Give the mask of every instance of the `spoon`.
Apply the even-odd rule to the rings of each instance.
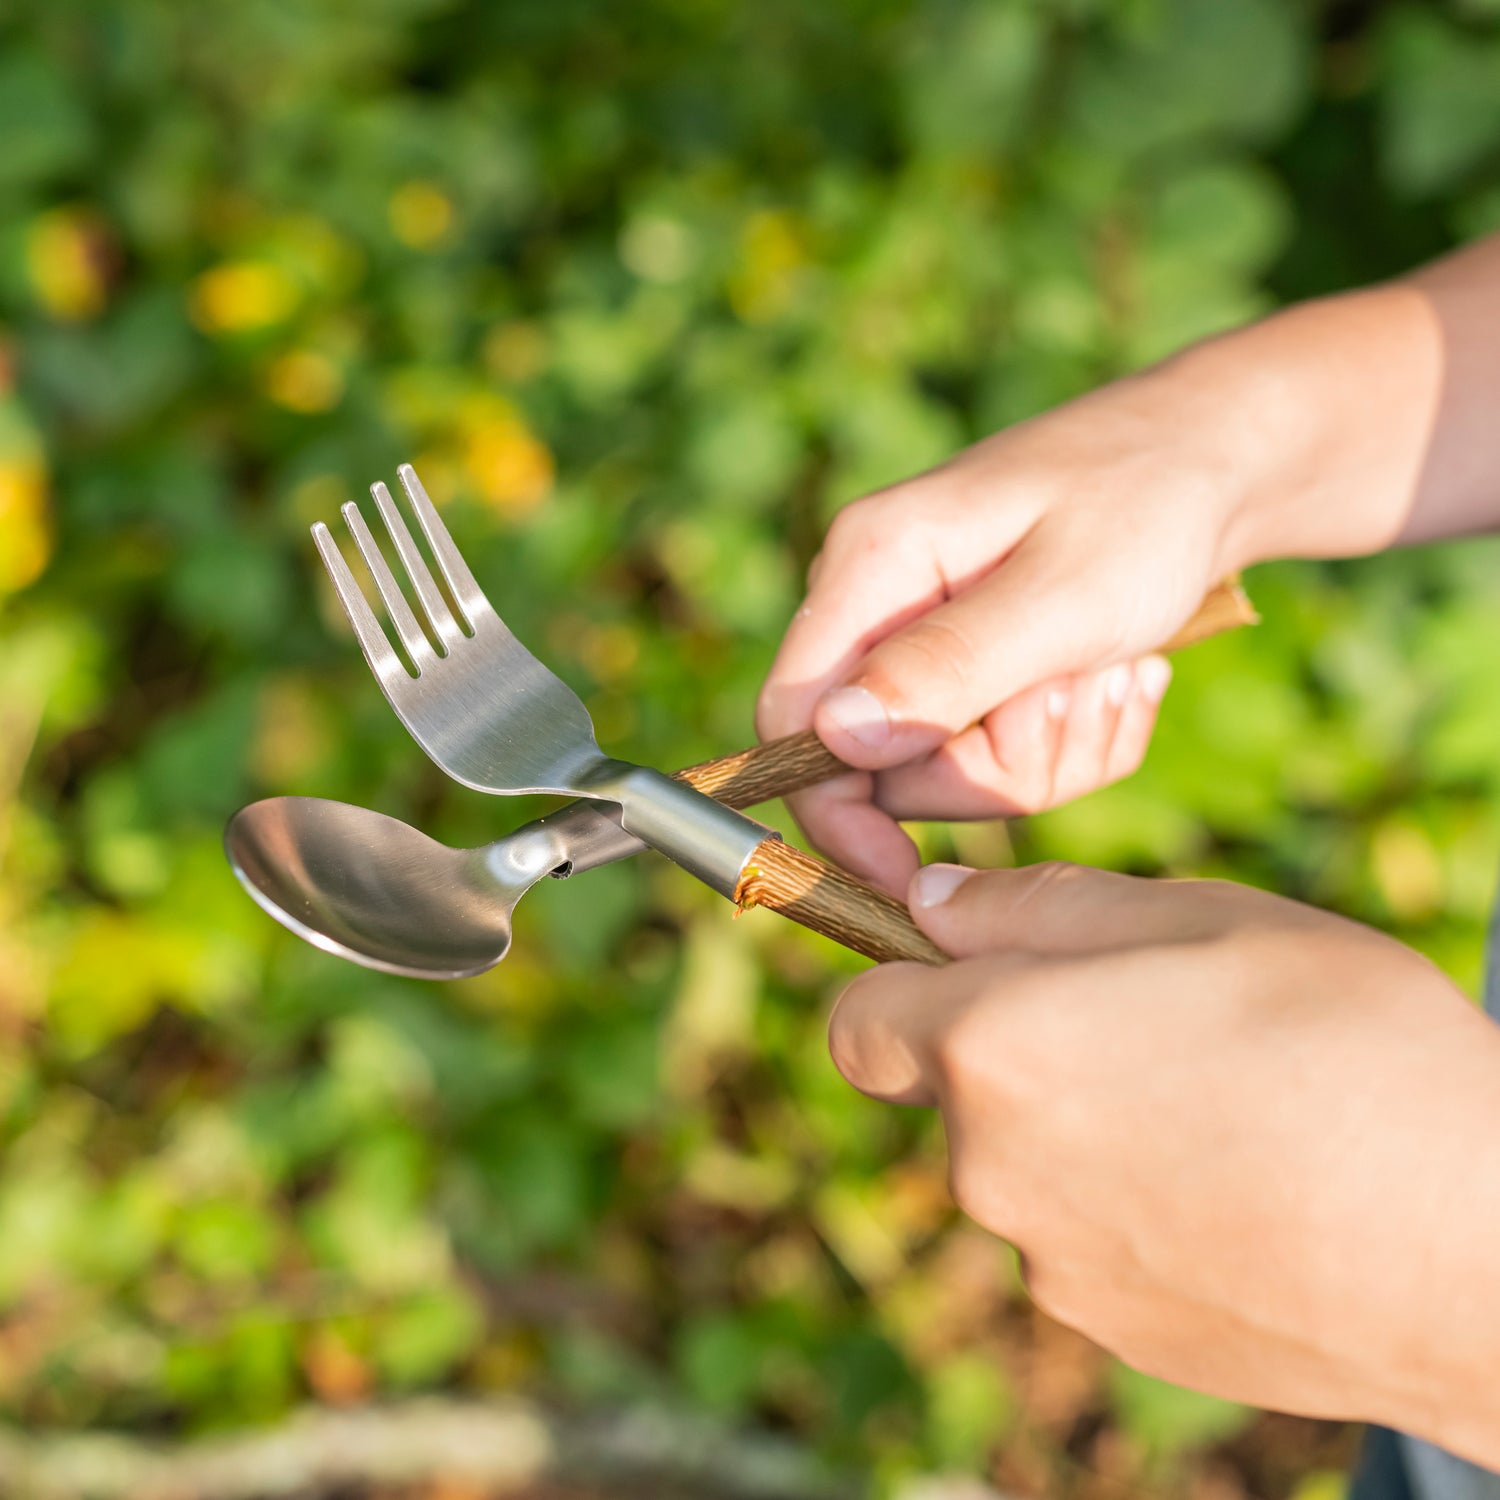
[[[387,973],[422,979],[455,979],[480,974],[503,960],[511,944],[511,913],[522,895],[543,876],[563,877],[632,854],[643,846],[619,826],[619,807],[592,803],[574,804],[480,848],[454,849],[397,819],[366,808],[318,798],[283,796],[258,801],[236,812],[225,832],[225,850],[235,874],[255,902],[277,921],[323,951]]]
[[[258,801],[236,812],[225,832],[225,851],[234,872],[250,896],[276,921],[324,951],[383,972],[423,979],[456,979],[481,973],[503,960],[511,943],[511,913],[522,895],[544,875],[560,878],[635,854],[646,846],[622,828],[619,805],[592,801],[573,803],[480,848],[452,849],[399,820],[371,810],[318,798],[283,796]],[[745,807],[808,787],[849,770],[809,730],[678,771],[677,777],[733,807]]]

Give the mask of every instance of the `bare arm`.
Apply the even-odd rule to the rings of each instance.
[[[1170,635],[1223,573],[1271,557],[1350,555],[1500,524],[1500,236],[1397,282],[1300,306],[1192,348],[1158,366],[983,441],[934,470],[849,506],[837,517],[760,699],[758,726],[766,737],[814,727],[834,752],[870,773],[803,794],[795,806],[810,835],[837,859],[898,891],[916,867],[916,854],[895,819],[989,817],[1044,808],[1132,770],[1144,747],[1166,676],[1161,662],[1143,672],[1129,665]]]
[[[1247,433],[1277,450],[1246,461],[1251,480],[1238,500],[1229,547],[1242,563],[1276,557],[1356,555],[1396,544],[1487,530],[1500,520],[1500,235],[1464,249],[1394,283],[1293,308],[1261,324],[1201,345],[1161,367],[1160,375],[1244,402]]]

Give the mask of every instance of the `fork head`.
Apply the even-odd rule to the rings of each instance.
[[[748,861],[770,831],[686,784],[647,768],[608,758],[599,750],[589,716],[578,696],[517,641],[480,590],[410,465],[400,467],[400,482],[448,590],[440,589],[384,484],[372,485],[372,494],[422,614],[419,620],[355,504],[347,504],[342,513],[411,666],[402,661],[324,524],[313,526],[314,540],[368,662],[389,702],[419,745],[449,776],[477,790],[496,793],[538,792],[569,793],[620,804],[620,827],[666,854],[726,896],[734,896]]]
[[[355,502],[342,506],[343,519],[368,570],[406,660],[396,650],[326,525],[320,521],[312,527],[313,539],[366,660],[393,709],[420,746],[449,776],[477,790],[497,793],[578,791],[610,763],[598,748],[590,716],[578,696],[515,638],[480,588],[410,464],[398,469],[399,482],[446,587],[440,587],[384,482],[373,484],[371,493],[421,616],[412,606]]]

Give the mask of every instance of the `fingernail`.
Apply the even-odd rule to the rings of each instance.
[[[830,691],[822,700],[823,711],[836,725],[867,748],[880,750],[891,739],[892,727],[888,711],[878,696],[864,686],[847,686]]]
[[[976,872],[971,868],[952,864],[936,863],[921,868],[914,878],[911,894],[912,904],[925,908],[941,905],[949,899],[959,887]]]
[[[1104,682],[1105,693],[1108,701],[1114,707],[1122,706],[1129,694],[1133,673],[1131,665],[1127,663],[1120,663],[1110,668],[1106,674]]]
[[[1047,693],[1045,706],[1048,717],[1055,721],[1060,721],[1066,717],[1071,703],[1071,690],[1067,687],[1055,687]]]
[[[1170,683],[1172,672],[1171,665],[1165,658],[1158,656],[1151,656],[1142,660],[1137,667],[1137,680],[1143,694],[1149,701],[1156,703],[1161,701]]]

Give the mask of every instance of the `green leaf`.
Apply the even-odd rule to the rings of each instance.
[[[1119,1363],[1111,1367],[1110,1386],[1112,1400],[1123,1428],[1151,1457],[1167,1458],[1232,1437],[1254,1421],[1254,1410],[1232,1402],[1182,1388],[1143,1374]]]
[[[1433,9],[1405,5],[1391,15],[1382,38],[1382,53],[1390,84],[1381,93],[1381,160],[1385,178],[1397,192],[1414,197],[1428,196],[1453,185],[1500,146],[1500,40],[1479,37],[1455,27]]]
[[[945,1361],[926,1376],[929,1430],[936,1460],[944,1468],[974,1471],[982,1469],[993,1445],[1013,1424],[1017,1416],[1015,1396],[994,1356],[986,1354],[961,1354]]]
[[[909,1399],[916,1389],[913,1376],[901,1354],[889,1341],[873,1330],[860,1329],[851,1332],[833,1344],[825,1354],[822,1365],[840,1421],[851,1429],[857,1429],[878,1412],[893,1403]]]
[[[709,1315],[694,1320],[686,1326],[677,1340],[676,1361],[684,1383],[697,1399],[713,1410],[728,1413],[742,1412],[751,1404],[759,1388],[765,1352],[761,1339],[744,1318],[730,1315]]]
[[[1230,5],[1203,4],[1196,0],[1163,0],[1138,10],[1139,22],[1116,25],[1103,39],[1093,38],[1067,97],[1067,107],[1080,135],[1097,149],[1128,158],[1207,138],[1265,142],[1289,127],[1306,95],[1309,62],[1307,23],[1302,10],[1275,0],[1238,0]]]
[[[184,1209],[174,1232],[175,1247],[187,1270],[209,1282],[251,1282],[270,1265],[275,1243],[274,1227],[264,1209],[241,1201],[223,1200],[196,1204]]]
[[[1152,250],[1180,274],[1190,265],[1210,265],[1232,271],[1256,271],[1269,262],[1283,247],[1293,227],[1285,192],[1270,172],[1248,162],[1218,161],[1174,172],[1158,185],[1149,202],[1145,228]]]
[[[478,1150],[487,1190],[493,1197],[495,1216],[507,1238],[521,1250],[562,1245],[580,1234],[586,1222],[590,1196],[590,1175],[585,1157],[586,1141],[577,1125],[562,1116],[519,1107],[494,1122]]]
[[[83,162],[92,143],[88,118],[70,77],[44,52],[35,48],[10,46],[0,57],[0,139],[5,143],[0,155],[0,190],[34,186],[58,176]]]
[[[1029,4],[1009,2],[923,11],[915,26],[914,62],[903,77],[905,110],[914,147],[922,156],[977,156],[995,154],[1017,142],[1030,113],[1034,93],[1045,59],[1046,27],[1042,12]]]
[[[167,595],[183,622],[208,634],[222,634],[249,647],[277,637],[290,604],[290,581],[282,554],[264,539],[229,532],[200,540],[171,575]]]
[[[167,826],[196,819],[223,822],[243,799],[247,754],[256,708],[255,683],[241,679],[170,719],[152,737],[140,757],[138,774],[142,795],[158,819]]]
[[[474,1349],[485,1327],[482,1311],[468,1292],[456,1286],[433,1289],[403,1301],[379,1320],[374,1347],[381,1369],[397,1386],[410,1387],[431,1383],[445,1375],[453,1365]]]
[[[661,1041],[654,1016],[605,1018],[576,1028],[562,1059],[562,1073],[571,1106],[578,1116],[594,1125],[617,1130],[640,1126],[656,1112],[660,1097],[658,1055]]]

